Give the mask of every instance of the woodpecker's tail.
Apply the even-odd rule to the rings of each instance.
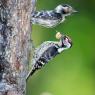
[[[35,73],[36,69],[32,69],[34,70],[31,70],[28,74],[26,78],[26,82],[28,80],[30,76],[31,76]]]

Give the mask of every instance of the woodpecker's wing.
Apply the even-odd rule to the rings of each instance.
[[[62,19],[62,18],[61,14],[57,13],[53,11],[42,11],[38,12],[39,11],[35,12],[32,14],[31,22],[34,24],[38,24],[41,25],[45,27],[53,27],[60,23],[60,22]]]
[[[43,43],[37,48],[36,49],[34,52],[34,56],[32,62],[32,68],[30,72],[28,74],[26,78],[26,81],[33,73],[34,75],[34,73],[37,69],[41,69],[47,62],[48,64],[48,60],[49,61],[53,58],[58,54],[58,42],[48,41],[47,41]]]
[[[34,18],[38,18],[46,20],[49,19],[50,20],[54,20],[62,18],[61,14],[57,13],[56,12],[51,10],[52,11],[37,11],[33,13],[32,14],[33,19]]]
[[[57,42],[49,41],[47,41],[43,43],[37,48],[36,49],[34,52],[34,54],[33,58],[34,56],[33,60],[33,64],[35,64],[38,59],[39,61],[39,58],[46,52],[44,51],[48,52],[50,52],[46,50],[52,50],[48,48],[54,47],[58,48]]]

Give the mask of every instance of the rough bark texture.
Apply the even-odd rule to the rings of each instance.
[[[25,95],[26,83],[26,76],[28,72],[29,54],[31,50],[30,45],[31,47],[31,40],[30,42],[31,36],[31,29],[30,20],[31,12],[33,11],[35,3],[35,0],[0,0],[0,95]]]

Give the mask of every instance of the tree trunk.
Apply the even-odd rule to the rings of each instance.
[[[0,95],[25,95],[26,87],[26,76],[29,70],[29,60],[31,48],[31,28],[30,21],[31,13],[33,10],[35,6],[35,0],[0,0]]]

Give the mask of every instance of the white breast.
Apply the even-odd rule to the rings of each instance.
[[[58,53],[60,53],[65,49],[63,48],[59,48],[58,51]]]
[[[38,24],[48,28],[53,27],[54,27],[59,24],[62,22],[59,20],[48,20],[42,19],[38,18],[40,19],[36,18],[38,19],[34,18],[35,19],[32,18],[33,25],[34,24]]]

